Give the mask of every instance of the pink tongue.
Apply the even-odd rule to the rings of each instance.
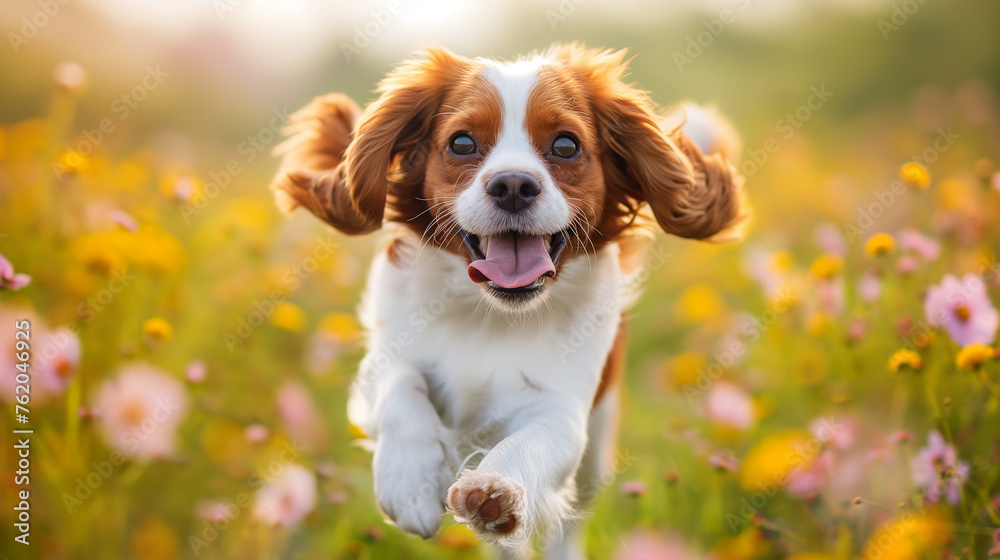
[[[503,288],[516,288],[529,285],[542,276],[554,276],[556,271],[553,263],[545,247],[543,236],[527,236],[519,234],[507,234],[490,237],[486,253],[486,258],[472,262],[468,268],[469,277],[476,283],[491,281]]]

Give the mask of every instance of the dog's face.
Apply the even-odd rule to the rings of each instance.
[[[511,63],[462,58],[436,48],[394,70],[380,85],[378,98],[359,116],[355,105],[339,95],[319,99],[296,115],[285,151],[284,171],[273,184],[289,208],[302,204],[335,227],[350,234],[376,230],[386,218],[414,229],[425,242],[466,257],[470,280],[479,284],[490,303],[509,311],[530,310],[542,302],[564,263],[616,240],[633,222],[642,204],[648,203],[663,230],[680,236],[704,239],[719,235],[742,219],[739,184],[721,156],[705,156],[680,132],[662,130],[645,94],[622,82],[624,52],[595,51],[572,45],[556,46],[545,53]]]

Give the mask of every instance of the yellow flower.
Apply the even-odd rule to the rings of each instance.
[[[6,145],[8,155],[12,160],[16,160],[31,156],[40,151],[46,147],[49,130],[47,122],[41,119],[28,119],[11,126],[9,130]]]
[[[900,349],[893,354],[888,361],[887,366],[887,370],[891,373],[899,373],[900,370],[905,367],[915,370],[921,370],[923,363],[921,356],[915,351],[907,349]]]
[[[962,348],[959,352],[956,358],[956,365],[959,369],[968,370],[974,370],[983,365],[986,361],[994,356],[994,349],[986,345],[977,343],[968,345]]]
[[[172,560],[181,556],[177,538],[168,524],[156,518],[148,518],[137,526],[131,536],[131,557],[140,560]]]
[[[833,253],[826,253],[814,260],[810,268],[810,273],[814,276],[821,279],[831,279],[837,275],[841,270],[843,266],[843,260],[841,256]]]
[[[128,253],[130,260],[143,269],[160,274],[172,274],[178,272],[185,264],[185,255],[183,247],[177,239],[165,231],[152,226],[144,226],[129,238]]]
[[[864,249],[867,254],[871,256],[880,256],[894,251],[896,246],[894,237],[887,233],[881,232],[873,235],[866,241]]]
[[[951,539],[951,527],[937,514],[929,513],[918,515],[905,515],[889,522],[875,532],[864,548],[861,558],[865,560],[908,560],[920,558],[938,558],[944,545]]]
[[[455,550],[467,550],[480,547],[480,542],[475,533],[464,524],[456,524],[443,532],[438,539],[441,546],[448,549]]]
[[[357,321],[351,314],[340,312],[332,312],[323,316],[320,321],[319,327],[323,332],[328,333],[341,342],[351,342],[357,339],[360,330]]]
[[[136,161],[126,161],[117,166],[115,173],[115,184],[120,190],[129,191],[135,190],[146,183],[149,179],[149,173],[145,166],[141,163]]]
[[[822,311],[817,311],[809,315],[806,320],[806,330],[808,334],[818,337],[823,336],[828,332],[834,321],[830,314]]]
[[[153,339],[158,340],[168,340],[172,338],[173,332],[171,325],[164,319],[160,317],[156,317],[147,320],[142,324],[143,333]]]
[[[908,162],[901,167],[899,171],[900,178],[905,182],[914,187],[922,189],[926,189],[930,184],[931,179],[930,174],[926,167],[919,163],[915,162]]]
[[[351,438],[356,439],[368,439],[369,435],[365,432],[363,428],[352,422],[349,422],[349,434]]]
[[[835,557],[831,555],[823,553],[801,553],[787,558],[784,560],[835,560]]]
[[[670,384],[680,387],[686,385],[692,385],[696,383],[702,372],[704,372],[708,365],[708,361],[705,356],[699,353],[689,351],[681,353],[675,356],[665,364],[664,371],[664,380]]]
[[[747,454],[740,467],[740,483],[745,490],[755,491],[782,486],[793,469],[806,468],[814,461],[820,450],[820,443],[804,431],[783,431],[769,436],[754,446]]]
[[[83,236],[74,240],[70,246],[70,251],[75,261],[85,269],[95,273],[107,274],[125,269],[128,263],[127,257],[129,241],[127,237],[128,233],[121,230],[116,230],[109,232],[99,232]]]
[[[80,173],[90,169],[90,160],[85,156],[76,151],[68,151],[61,155],[57,162],[58,169],[60,173]]]
[[[960,178],[950,177],[941,181],[936,188],[936,202],[939,207],[945,210],[959,210],[975,203],[974,189]]]
[[[688,288],[680,295],[675,306],[675,314],[682,320],[688,323],[698,323],[718,316],[722,311],[723,305],[721,300],[713,288],[705,284],[696,284]]]
[[[749,528],[736,536],[723,539],[714,547],[714,556],[724,560],[753,560],[769,556],[772,551],[769,543],[760,531],[755,528]]]
[[[283,302],[276,305],[270,319],[271,324],[282,329],[293,332],[301,332],[305,326],[306,320],[306,316],[303,310],[297,305],[287,302]]]
[[[792,269],[793,260],[790,252],[786,250],[777,250],[770,257],[770,263],[773,270],[782,273],[787,273]]]

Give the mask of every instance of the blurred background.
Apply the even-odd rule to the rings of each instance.
[[[755,216],[744,244],[714,247],[660,236],[661,256],[647,262],[648,288],[633,313],[618,464],[589,490],[602,492],[584,531],[591,559],[713,559],[986,558],[1000,551],[1000,390],[995,357],[1000,140],[1000,3],[984,0],[730,0],[651,3],[634,0],[440,1],[196,0],[5,0],[0,6],[0,277],[0,383],[3,432],[31,427],[30,485],[21,485],[13,442],[2,446],[2,548],[11,558],[489,558],[472,534],[447,518],[439,536],[422,542],[383,522],[372,497],[370,459],[345,415],[346,389],[362,353],[354,309],[379,235],[351,239],[329,232],[305,213],[287,219],[275,210],[266,186],[277,166],[271,154],[288,115],[317,95],[341,90],[363,105],[387,70],[421,46],[436,42],[460,54],[508,59],[561,40],[631,51],[631,79],[664,108],[685,99],[716,105],[744,137],[740,163]],[[27,423],[15,419],[18,356],[15,320],[31,323],[31,398]],[[30,546],[18,543],[17,492],[30,488]]]

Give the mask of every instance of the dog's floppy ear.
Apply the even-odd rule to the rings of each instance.
[[[468,60],[460,58],[439,47],[425,49],[421,57],[402,63],[383,80],[376,91],[380,96],[361,113],[355,104],[343,95],[332,94],[318,98],[292,116],[292,122],[285,132],[292,136],[277,149],[283,156],[282,169],[272,183],[280,206],[287,211],[301,205],[337,229],[348,234],[364,234],[381,228],[388,195],[400,196],[409,187],[418,186],[423,180],[427,157],[419,151],[428,150],[433,118],[437,113],[449,87],[455,83]]]
[[[730,240],[739,236],[739,227],[746,217],[741,187],[742,179],[720,153],[706,155],[679,129],[671,131],[662,129],[647,94],[622,81],[626,68],[625,51],[586,50],[575,44],[554,47],[550,54],[568,65],[585,84],[602,148],[606,185],[639,202],[647,202],[663,231],[682,237],[718,241]]]

